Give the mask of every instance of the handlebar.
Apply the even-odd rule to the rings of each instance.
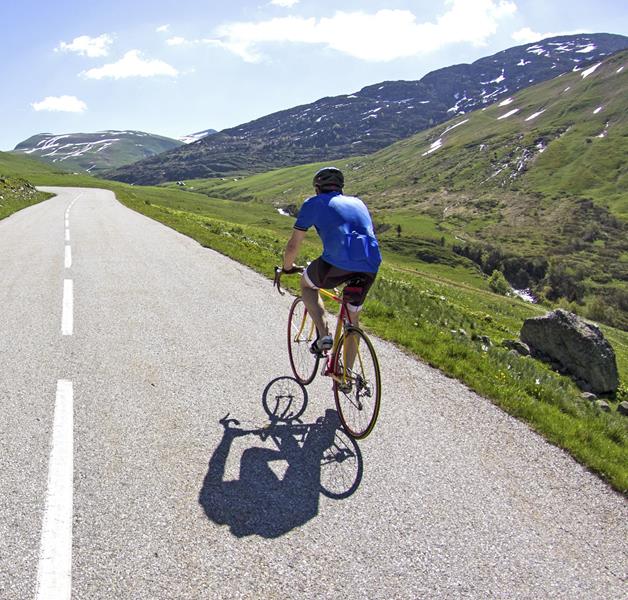
[[[276,266],[275,271],[273,286],[277,288],[277,290],[281,295],[285,295],[285,292],[281,288],[281,277],[283,273],[289,275],[299,273],[304,273],[305,268],[301,266],[294,266],[292,269],[288,270],[283,269],[282,267]]]

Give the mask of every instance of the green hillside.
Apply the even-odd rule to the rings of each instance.
[[[19,210],[47,199],[50,195],[37,191],[29,179],[34,175],[39,174],[43,175],[51,172],[51,168],[32,159],[13,156],[7,153],[0,152],[0,220]]]
[[[536,294],[550,300],[571,303],[570,308],[620,327],[628,328],[628,249],[626,221],[628,217],[628,178],[625,158],[628,154],[628,53],[622,51],[591,72],[575,71],[525,90],[500,103],[455,119],[402,141],[372,155],[334,162],[346,171],[347,192],[362,196],[372,209],[380,225],[382,241],[408,254],[418,254],[426,242],[443,241],[445,250],[473,259],[487,273],[498,267],[517,288],[531,287]],[[320,163],[246,177],[188,181],[187,188],[218,198],[262,202],[294,212],[301,201],[311,193],[311,175]]]
[[[18,177],[6,177],[0,174],[0,220],[19,210],[37,203],[49,197],[49,195],[44,193],[39,192],[27,181]]]
[[[122,131],[113,130],[91,133],[45,134],[37,134],[18,144],[13,153],[27,155],[58,166],[69,171],[87,172],[95,174],[129,164],[183,145],[181,141],[139,131]]]

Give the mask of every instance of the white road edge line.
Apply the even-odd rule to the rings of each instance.
[[[71,246],[67,245],[65,247],[65,254],[64,265],[66,269],[72,268],[71,267],[72,263],[72,259]]]
[[[69,279],[64,280],[62,313],[62,335],[73,335],[73,280]]]
[[[59,380],[57,386],[52,439],[48,477],[48,484],[43,522],[37,580],[36,600],[70,600],[71,594],[73,487],[73,385],[71,381]]]

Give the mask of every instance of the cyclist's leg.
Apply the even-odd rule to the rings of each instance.
[[[358,348],[357,344],[358,342],[357,337],[349,333],[348,332],[344,346],[344,354],[343,358],[346,368],[350,370],[353,369]],[[346,305],[350,313],[350,319],[353,326],[359,327],[359,310],[354,310],[353,305]]]
[[[301,280],[301,292],[304,303],[315,324],[319,337],[323,337],[329,335],[329,331],[323,303],[318,292],[318,287],[312,287],[313,284],[307,275],[307,270]]]
[[[347,285],[345,289],[345,295],[351,323],[355,327],[359,327],[359,318],[362,307],[369,290],[375,279],[376,274],[370,273],[360,273],[355,275],[347,281]],[[352,369],[354,364],[358,348],[358,340],[356,336],[349,334],[346,339],[344,346],[344,364],[348,369]]]

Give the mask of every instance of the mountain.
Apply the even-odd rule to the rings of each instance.
[[[30,155],[49,163],[55,163],[67,170],[85,171],[93,174],[125,165],[173,149],[183,144],[178,140],[138,131],[121,131],[111,130],[92,133],[74,133],[58,135],[46,133],[35,135],[18,144],[12,152]]]
[[[341,159],[333,163],[344,170],[348,193],[361,196],[373,211],[383,247],[427,262],[440,261],[444,250],[472,259],[488,274],[499,268],[516,288],[531,287],[536,294],[552,300],[585,304],[588,317],[628,330],[628,106],[628,50],[511,95],[498,102],[409,137],[371,155]],[[311,176],[320,163],[283,169],[241,178],[197,180],[186,186],[215,198],[269,203],[293,215],[300,201],[311,193]]]
[[[178,140],[185,144],[192,143],[201,139],[211,134],[216,133],[216,129],[208,129],[206,130],[186,135],[178,138]]]
[[[105,177],[133,183],[152,184],[175,180],[209,177],[238,172],[260,172],[279,167],[370,153],[450,118],[490,104],[528,86],[586,66],[614,52],[628,47],[628,37],[609,34],[585,34],[550,38],[534,44],[518,46],[468,64],[455,65],[429,73],[419,81],[390,81],[366,87],[353,94],[321,99],[313,103],[275,113],[233,128],[227,129],[180,148],[114,171]]]

